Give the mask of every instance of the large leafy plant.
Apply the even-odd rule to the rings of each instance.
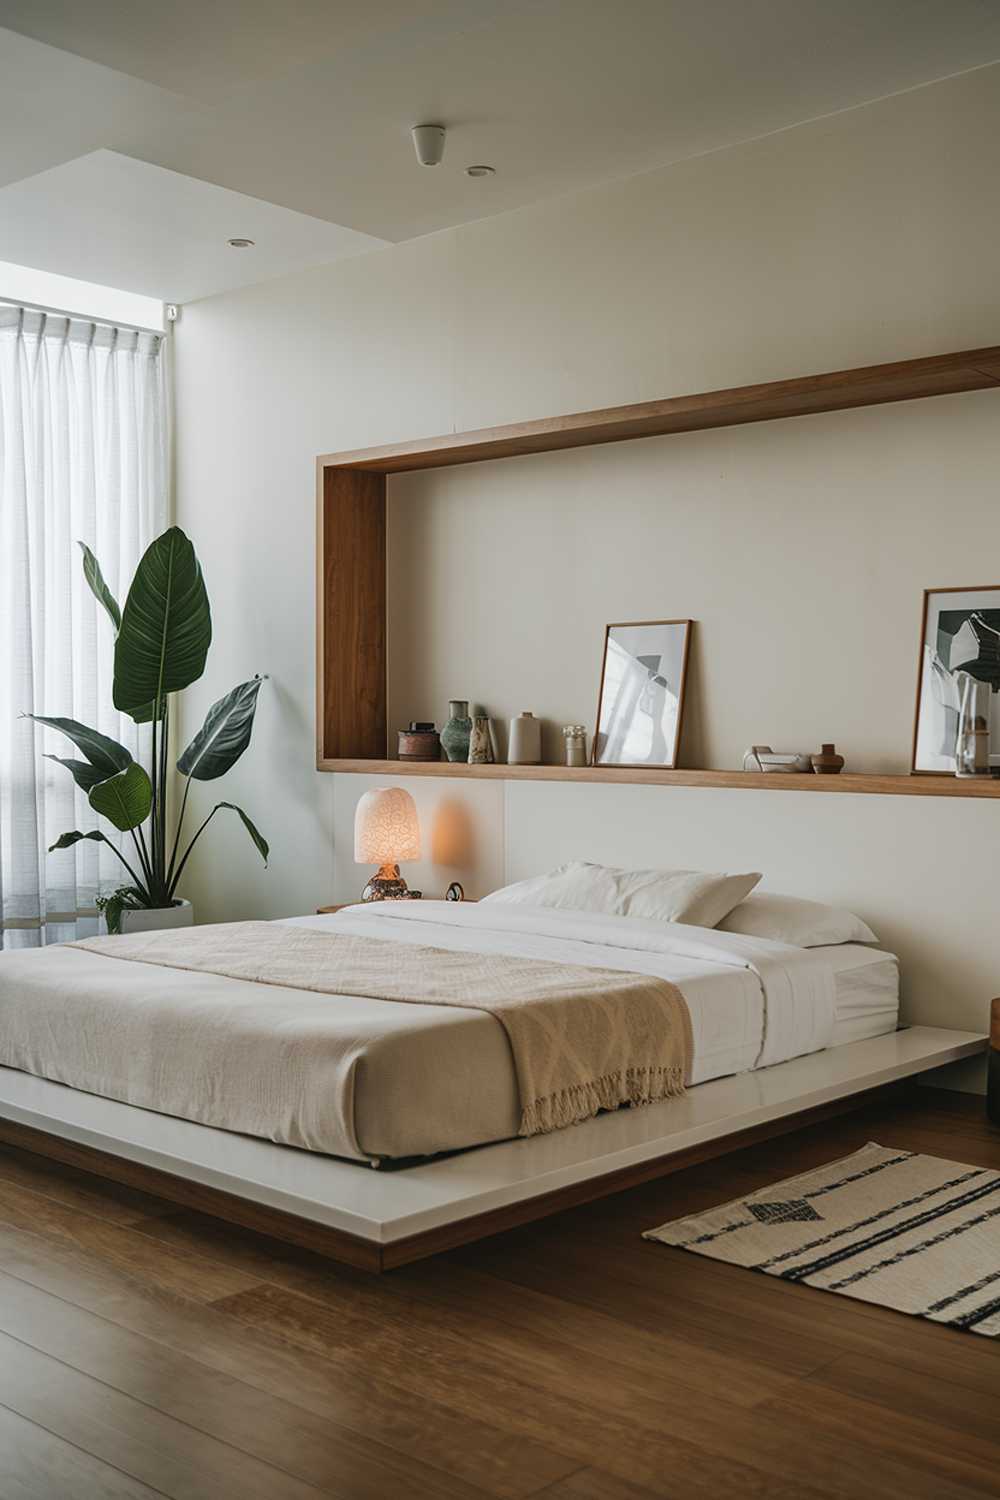
[[[218,802],[181,849],[191,780],[216,780],[233,766],[249,745],[261,676],[243,682],[211,707],[203,725],[175,764],[185,784],[171,837],[168,833],[169,697],[202,677],[212,634],[211,610],[202,574],[191,540],[176,526],[159,535],[142,556],[122,610],[107,586],[95,555],[82,543],[84,577],[115,628],[113,703],[137,723],[151,725],[151,754],[148,772],[122,744],[72,719],[30,715],[35,721],[67,735],[85,759],[48,756],[68,769],[94,809],[121,832],[131,835],[134,863],[101,830],[66,832],[50,848],[65,849],[84,839],[109,843],[132,881],[100,900],[111,932],[118,931],[124,909],[170,907],[193,848],[215,814],[222,808],[236,812],[266,865],[268,844],[244,810],[229,802]]]

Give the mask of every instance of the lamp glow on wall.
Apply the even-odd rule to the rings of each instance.
[[[355,862],[361,864],[378,864],[378,873],[369,879],[362,893],[362,901],[409,898],[412,894],[400,875],[399,863],[420,859],[420,834],[416,806],[410,793],[402,787],[375,788],[365,793],[358,802],[355,814]]]

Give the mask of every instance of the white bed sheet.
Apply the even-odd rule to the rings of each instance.
[[[805,949],[766,940],[685,925],[551,909],[423,901],[358,905],[334,914],[286,919],[296,924],[369,935],[395,941],[509,954],[559,962],[648,973],[667,979],[681,990],[691,1013],[694,1045],[691,1085],[817,1051],[832,1043],[836,1016],[836,973],[849,965],[844,948]],[[495,1025],[491,1017],[479,1012],[484,1030]]]
[[[899,1023],[899,967],[897,958],[890,953],[862,945],[847,944],[828,950],[834,973],[835,998],[833,1031],[830,1046],[838,1046],[879,1036],[896,1029]]]

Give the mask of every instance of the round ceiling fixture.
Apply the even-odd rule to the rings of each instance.
[[[476,164],[468,166],[465,170],[468,176],[474,178],[479,178],[490,177],[496,175],[496,169],[492,166],[484,164]]]
[[[252,239],[241,237],[235,237],[227,239],[227,244],[230,248],[241,249],[254,247],[255,243]]]
[[[420,165],[430,167],[438,165],[443,157],[445,146],[446,131],[444,126],[434,123],[426,123],[412,126],[411,135],[417,159]]]

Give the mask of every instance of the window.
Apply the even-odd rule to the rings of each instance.
[[[34,946],[97,932],[95,899],[101,887],[120,884],[118,861],[107,847],[87,840],[49,855],[47,848],[64,830],[96,828],[97,818],[70,776],[42,753],[72,758],[79,755],[64,737],[21,716],[30,713],[78,719],[140,753],[139,729],[111,706],[113,627],[84,582],[78,540],[86,543],[98,557],[110,588],[121,601],[142,551],[166,523],[167,447],[163,333],[41,311],[26,305],[0,304],[0,919],[4,947]]]

